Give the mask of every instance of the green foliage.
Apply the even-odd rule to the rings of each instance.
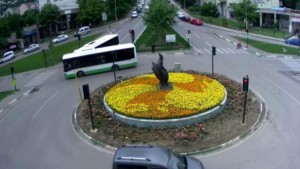
[[[225,28],[226,26],[227,28],[228,22],[226,18],[223,18],[222,20],[222,24]]]
[[[182,6],[180,7],[184,8],[184,1],[185,3],[185,8],[189,8],[191,6],[196,5],[194,4],[198,1],[196,0],[175,0]]]
[[[40,11],[33,9],[26,11],[22,17],[24,25],[25,26],[27,26],[28,24],[28,26],[36,24],[38,24],[38,20],[39,12]]]
[[[281,45],[275,44],[259,41],[254,40],[252,39],[248,39],[248,44],[253,47],[263,51],[265,52],[277,54],[282,54],[297,55],[299,49],[297,48]],[[247,41],[247,39],[246,38],[234,37],[237,39],[244,42],[245,44]]]
[[[9,15],[5,18],[7,21],[6,23],[8,24],[9,32],[15,32],[20,35],[22,30],[23,24],[21,16],[18,14],[11,14],[13,15]]]
[[[205,3],[201,8],[201,15],[206,16],[214,17],[215,18],[219,17],[219,15],[220,15],[218,10],[216,4],[215,4],[211,2],[207,2],[209,3]]]
[[[164,27],[166,27],[173,26],[176,22],[174,18],[175,15],[177,10],[175,7],[169,5],[167,1],[157,0],[152,0],[148,11],[146,11],[144,17],[143,15],[143,20],[146,25],[147,26],[153,29],[160,29]]]
[[[100,23],[102,13],[105,11],[105,3],[104,1],[94,0],[79,0],[77,1],[80,7],[79,10],[79,12],[76,19],[77,19],[78,22],[82,24],[87,25],[90,23],[95,24],[99,24],[99,21]]]
[[[8,45],[7,38],[0,38],[0,49],[2,49],[6,47]]]
[[[60,12],[58,6],[57,6],[53,4],[45,4],[42,8],[40,12],[39,19],[41,25],[48,26],[50,28],[50,32],[52,32],[51,27],[52,25],[56,25],[60,17]]]
[[[257,8],[256,4],[254,4],[249,0],[245,0],[244,2],[240,2],[240,3],[234,5],[233,8],[233,13],[235,18],[240,22],[244,22],[245,17],[247,19],[249,23],[247,24],[254,23],[257,19],[258,17]]]
[[[142,52],[151,51],[152,49],[152,44],[155,44],[156,46],[156,51],[160,51],[175,50],[187,49],[188,47],[188,42],[177,33],[172,27],[168,26],[169,27],[165,27],[159,31],[163,33],[157,33],[157,31],[156,30],[149,27],[148,26],[140,37],[135,44],[138,52]],[[165,40],[165,35],[167,35],[168,34],[174,34],[176,37],[176,42],[174,43],[166,43]]]
[[[188,9],[188,11],[195,13],[199,13],[200,15],[201,10],[201,6],[190,6]]]
[[[16,91],[3,91],[5,92],[0,92],[0,101],[7,97],[8,96],[14,93]]]

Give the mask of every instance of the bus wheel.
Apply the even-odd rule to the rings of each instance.
[[[112,70],[119,70],[119,66],[117,65],[113,65],[112,68]]]
[[[80,71],[78,72],[77,73],[77,77],[83,77],[84,76],[84,72]]]

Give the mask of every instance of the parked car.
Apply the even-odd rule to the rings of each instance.
[[[6,62],[15,58],[15,55],[13,51],[7,51],[9,52],[5,52],[1,60],[0,59],[0,63],[2,63]]]
[[[51,41],[54,43],[58,43],[63,41],[68,40],[68,35],[63,34],[56,37],[56,38]]]
[[[137,18],[138,16],[137,11],[133,11],[131,17],[133,18]]]
[[[285,43],[288,44],[299,46],[300,45],[299,38],[297,36],[293,36],[285,40]]]
[[[162,147],[146,145],[124,145],[126,146],[119,147],[116,151],[113,160],[113,164],[112,169],[151,169],[155,168],[164,169],[204,169],[202,162],[196,158],[174,152],[173,150]]]
[[[181,12],[177,12],[177,17],[180,19],[186,16]]]
[[[194,19],[190,19],[189,21],[191,24],[198,25],[202,25],[203,23],[200,19],[192,18]]]
[[[78,32],[75,32],[74,35],[76,38],[79,34],[80,36],[84,35],[89,34],[91,31],[89,26],[86,26],[79,28]]]
[[[182,21],[188,22],[192,19],[188,16],[185,16],[179,19],[183,20]]]
[[[26,54],[34,51],[39,50],[39,44],[31,44],[28,48],[24,49],[23,53]]]

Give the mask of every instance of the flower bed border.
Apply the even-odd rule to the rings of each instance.
[[[196,123],[202,122],[208,119],[213,117],[222,112],[226,104],[227,100],[227,93],[226,89],[224,89],[225,93],[224,97],[221,103],[213,108],[204,112],[202,112],[198,114],[185,117],[170,119],[145,119],[129,117],[121,114],[118,112],[112,109],[108,104],[104,96],[103,101],[103,102],[106,109],[111,116],[116,119],[127,124],[139,127],[179,127],[189,125]]]

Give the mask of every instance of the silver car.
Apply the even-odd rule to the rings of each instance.
[[[5,53],[4,54],[1,60],[0,59],[0,63],[2,63],[6,62],[15,58],[14,52],[13,51],[9,51]]]
[[[31,44],[28,48],[24,49],[23,53],[26,54],[34,51],[39,50],[39,44]]]
[[[54,43],[58,43],[63,41],[68,40],[68,35],[63,34],[56,37],[56,38],[51,41]]]

